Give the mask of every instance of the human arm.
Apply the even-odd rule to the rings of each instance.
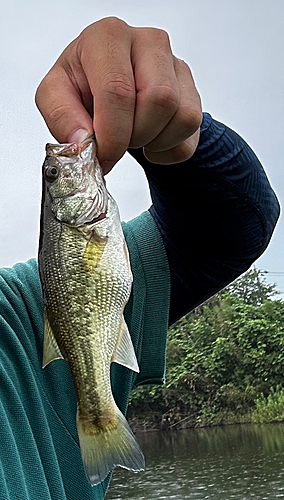
[[[249,268],[252,263],[263,253],[269,242],[280,212],[279,204],[265,173],[257,157],[245,141],[235,132],[215,120],[208,114],[204,114],[199,143],[195,153],[190,159],[178,165],[160,166],[149,163],[141,150],[129,150],[132,156],[142,165],[148,178],[153,204],[150,211],[162,235],[170,266],[171,284],[170,324],[217,292]]]
[[[117,18],[106,18],[90,26],[68,46],[40,85],[37,94],[37,103],[53,135],[60,141],[79,140],[78,127],[84,128],[89,135],[95,130],[98,146],[98,157],[106,174],[127,148],[143,167],[149,181],[153,203],[150,210],[162,235],[170,264],[172,285],[170,323],[208,298],[247,269],[267,246],[279,213],[278,203],[259,162],[247,144],[234,132],[207,117],[203,123],[203,130],[199,140],[199,126],[201,122],[200,101],[188,65],[173,56],[167,35],[164,31],[151,28],[133,28]]]

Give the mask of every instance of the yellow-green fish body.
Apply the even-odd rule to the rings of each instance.
[[[113,360],[135,371],[139,370],[133,346],[123,315],[124,308],[129,298],[132,284],[132,276],[127,249],[116,203],[106,190],[100,167],[95,156],[95,144],[92,139],[79,146],[73,145],[47,145],[47,155],[43,168],[43,192],[39,257],[39,266],[44,298],[45,321],[43,367],[56,358],[65,358],[70,364],[78,399],[77,426],[83,462],[88,480],[93,485],[100,483],[117,464],[136,471],[144,469],[144,457],[134,436],[125,418],[118,408],[112,395],[110,379],[110,365]]]

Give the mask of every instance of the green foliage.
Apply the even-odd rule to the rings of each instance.
[[[275,422],[284,421],[284,389],[279,385],[274,391],[273,387],[270,392],[266,398],[262,393],[256,400],[256,406],[252,414],[252,422],[256,423]]]
[[[254,267],[248,271],[240,277],[227,287],[227,291],[237,297],[247,304],[257,306],[262,305],[264,301],[270,298],[279,294],[276,288],[275,284],[270,284],[265,281],[265,272],[257,269]]]
[[[275,286],[266,283],[260,270],[252,269],[234,283],[173,325],[168,331],[166,385],[157,387],[140,387],[133,393],[130,404],[130,413],[157,412],[163,414],[171,409],[175,415],[194,415],[194,425],[200,425],[238,421],[247,421],[252,409],[263,403],[262,396],[270,405],[271,387],[279,387],[283,380],[284,350],[284,301],[269,299],[276,294]]]

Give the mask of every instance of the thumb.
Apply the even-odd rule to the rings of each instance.
[[[36,104],[46,123],[51,133],[58,142],[80,142],[89,136],[93,134],[93,126],[92,119],[82,103],[80,93],[74,85],[62,67],[55,65],[42,81],[37,89],[35,99]]]

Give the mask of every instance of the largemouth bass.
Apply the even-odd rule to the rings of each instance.
[[[83,463],[88,481],[93,486],[99,484],[116,465],[135,471],[144,470],[144,456],[124,416],[117,407],[111,391],[110,366],[113,361],[121,364],[137,372],[139,368],[130,335],[122,313],[130,295],[132,284],[132,276],[127,248],[121,226],[117,204],[106,189],[100,166],[96,157],[96,148],[94,138],[90,138],[79,145],[74,144],[46,145],[46,160],[43,165],[43,188],[39,253],[39,268],[44,300],[44,340],[43,367],[53,360],[63,358],[70,364],[77,396],[77,427]]]

